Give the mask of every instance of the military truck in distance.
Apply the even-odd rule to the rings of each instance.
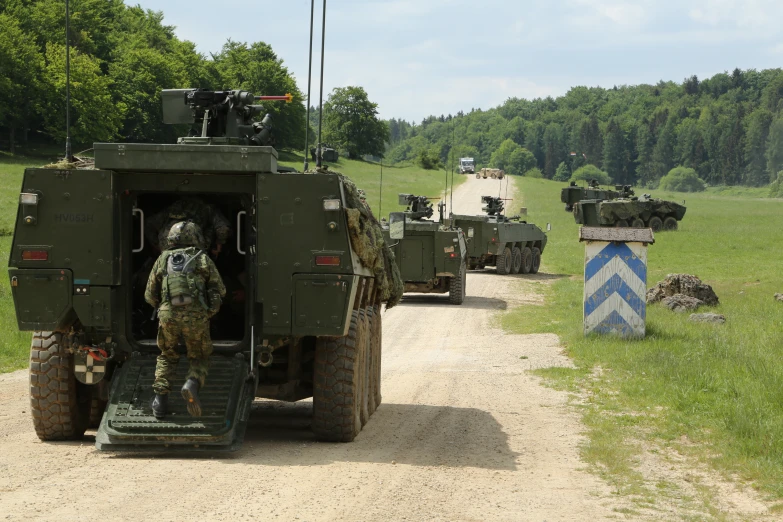
[[[468,253],[468,270],[483,269],[487,266],[495,266],[498,273],[503,275],[520,273],[525,274],[538,272],[541,260],[547,241],[547,236],[538,226],[520,220],[519,216],[509,217],[503,216],[504,202],[500,197],[482,196],[483,210],[486,214],[478,216],[462,215],[452,215],[450,219],[452,225],[459,228],[466,234]]]
[[[319,440],[351,442],[380,403],[381,303],[393,304],[401,297],[402,286],[378,224],[348,179],[333,172],[279,173],[276,150],[269,145],[270,117],[254,121],[264,110],[247,91],[163,90],[163,113],[166,124],[193,124],[191,135],[169,144],[95,143],[95,169],[78,170],[65,163],[48,168],[28,168],[24,173],[9,265],[9,276],[19,329],[33,331],[30,364],[30,384],[33,424],[40,440],[80,439],[87,428],[97,428],[96,445],[99,450],[232,450],[241,445],[254,397],[292,401],[313,397],[312,429]],[[151,412],[152,382],[158,353],[153,309],[143,299],[150,262],[158,256],[151,237],[145,235],[145,220],[184,196],[197,196],[232,218],[234,244],[215,259],[229,292],[220,312],[210,321],[214,350],[205,387],[200,392],[204,415],[190,418],[180,394],[172,394],[167,417],[157,421]],[[182,356],[173,390],[183,384],[188,360]],[[369,231],[380,240],[369,242]]]
[[[430,220],[434,212],[429,197],[409,194],[399,194],[399,204],[408,206],[403,214],[404,220],[404,239],[396,241],[390,238],[390,232],[388,227],[384,229],[384,239],[392,245],[406,293],[448,293],[450,304],[462,305],[466,294],[466,239],[461,230],[443,224],[443,203],[439,204],[439,221]],[[389,216],[391,223],[394,214]]]
[[[674,202],[653,198],[648,194],[638,197],[634,196],[634,191],[628,186],[622,186],[619,197],[609,200],[592,199],[579,201],[573,205],[573,213],[576,223],[588,226],[650,228],[655,232],[663,230],[673,231],[678,229],[678,222],[682,220],[686,211],[686,206]]]
[[[321,144],[310,148],[311,158],[313,162],[317,161],[318,152],[320,151],[322,155],[322,161],[333,162],[337,162],[339,159],[339,152],[334,148],[326,144]]]
[[[580,201],[585,200],[610,200],[619,197],[622,186],[616,186],[616,190],[606,189],[601,189],[596,180],[590,180],[587,187],[582,187],[578,186],[572,181],[569,186],[561,189],[561,202],[565,204],[565,211],[572,212],[575,204]]]
[[[459,170],[460,174],[467,174],[465,173],[473,174],[475,171],[475,163],[473,158],[459,158]]]

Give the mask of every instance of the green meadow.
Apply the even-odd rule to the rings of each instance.
[[[584,246],[577,241],[577,226],[558,199],[562,183],[522,178],[518,184],[533,223],[553,223],[540,271],[558,276],[550,282],[526,282],[546,297],[544,306],[525,306],[509,311],[502,319],[503,328],[515,333],[556,332],[577,366],[576,370],[554,369],[539,372],[555,386],[579,393],[590,437],[583,451],[586,458],[622,491],[634,492],[642,479],[632,471],[638,449],[646,444],[675,448],[755,486],[774,497],[783,497],[783,306],[772,297],[783,290],[783,201],[764,198],[765,189],[713,188],[698,194],[653,192],[655,196],[685,202],[688,209],[678,231],[658,233],[648,251],[648,288],[670,273],[692,273],[713,287],[720,299],[720,306],[700,309],[724,314],[728,321],[722,325],[690,323],[687,314],[676,314],[659,305],[647,306],[647,338],[631,342],[611,337],[582,336],[582,318]]]

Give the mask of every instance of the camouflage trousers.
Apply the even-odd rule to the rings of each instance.
[[[166,394],[170,392],[172,380],[176,377],[176,367],[180,357],[176,349],[182,339],[187,349],[187,356],[189,360],[189,369],[186,380],[192,377],[198,380],[202,388],[208,373],[209,359],[213,349],[209,329],[211,324],[205,314],[203,317],[193,317],[161,320],[158,330],[157,343],[162,353],[157,359],[153,388],[156,394]]]

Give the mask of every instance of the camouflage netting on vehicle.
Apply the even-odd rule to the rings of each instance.
[[[686,207],[677,203],[658,199],[646,200],[623,200],[605,201],[600,204],[600,216],[602,221],[612,222],[623,219],[628,220],[640,215],[646,219],[655,214],[660,216],[673,215],[679,222],[684,216]]]
[[[54,163],[44,165],[43,168],[50,169],[65,170],[82,169],[82,170],[95,168],[93,158],[83,158],[73,156],[74,161],[68,161],[64,158]]]
[[[308,173],[329,173],[339,175],[345,187],[347,221],[353,250],[357,253],[362,264],[373,272],[376,284],[380,291],[381,301],[385,302],[387,310],[400,302],[404,289],[402,279],[397,265],[393,258],[393,254],[383,238],[382,230],[367,204],[363,201],[356,185],[347,177],[337,172],[321,169],[308,171]]]
[[[707,305],[714,306],[719,304],[718,298],[711,286],[703,283],[698,277],[687,274],[670,274],[663,280],[647,291],[647,302],[650,303],[661,301],[665,298],[680,294],[698,299]]]

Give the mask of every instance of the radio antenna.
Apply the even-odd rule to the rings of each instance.
[[[505,198],[503,199],[507,200],[508,190],[509,176],[507,175],[503,176],[506,178],[506,185]],[[503,214],[505,215],[506,209],[504,204]]]
[[[380,179],[379,200],[379,204],[378,217],[382,216],[382,199],[383,177],[383,168],[382,159],[384,158],[381,158],[380,163]]]
[[[319,114],[318,135],[316,162],[317,167],[322,167],[322,148],[321,139],[323,116],[323,88],[324,66],[325,33],[326,9],[326,0],[323,0],[322,29],[321,65],[320,78]]]
[[[453,214],[453,187],[454,177],[455,157],[454,142],[455,144],[454,135],[454,119],[452,116],[451,123],[452,136],[451,145],[451,185],[450,202],[449,206],[450,210],[450,214]]]
[[[304,166],[303,170],[306,171],[309,169],[308,155],[310,116],[311,94],[312,57],[313,51],[314,7],[315,0],[311,0],[311,12],[310,35],[309,54],[308,77],[307,105],[306,114],[306,128],[304,154]]]
[[[65,5],[66,11],[65,15],[66,33],[66,141],[65,160],[70,162],[73,161],[71,144],[70,123],[70,34],[69,36],[70,28],[70,15],[69,0],[65,0]]]

